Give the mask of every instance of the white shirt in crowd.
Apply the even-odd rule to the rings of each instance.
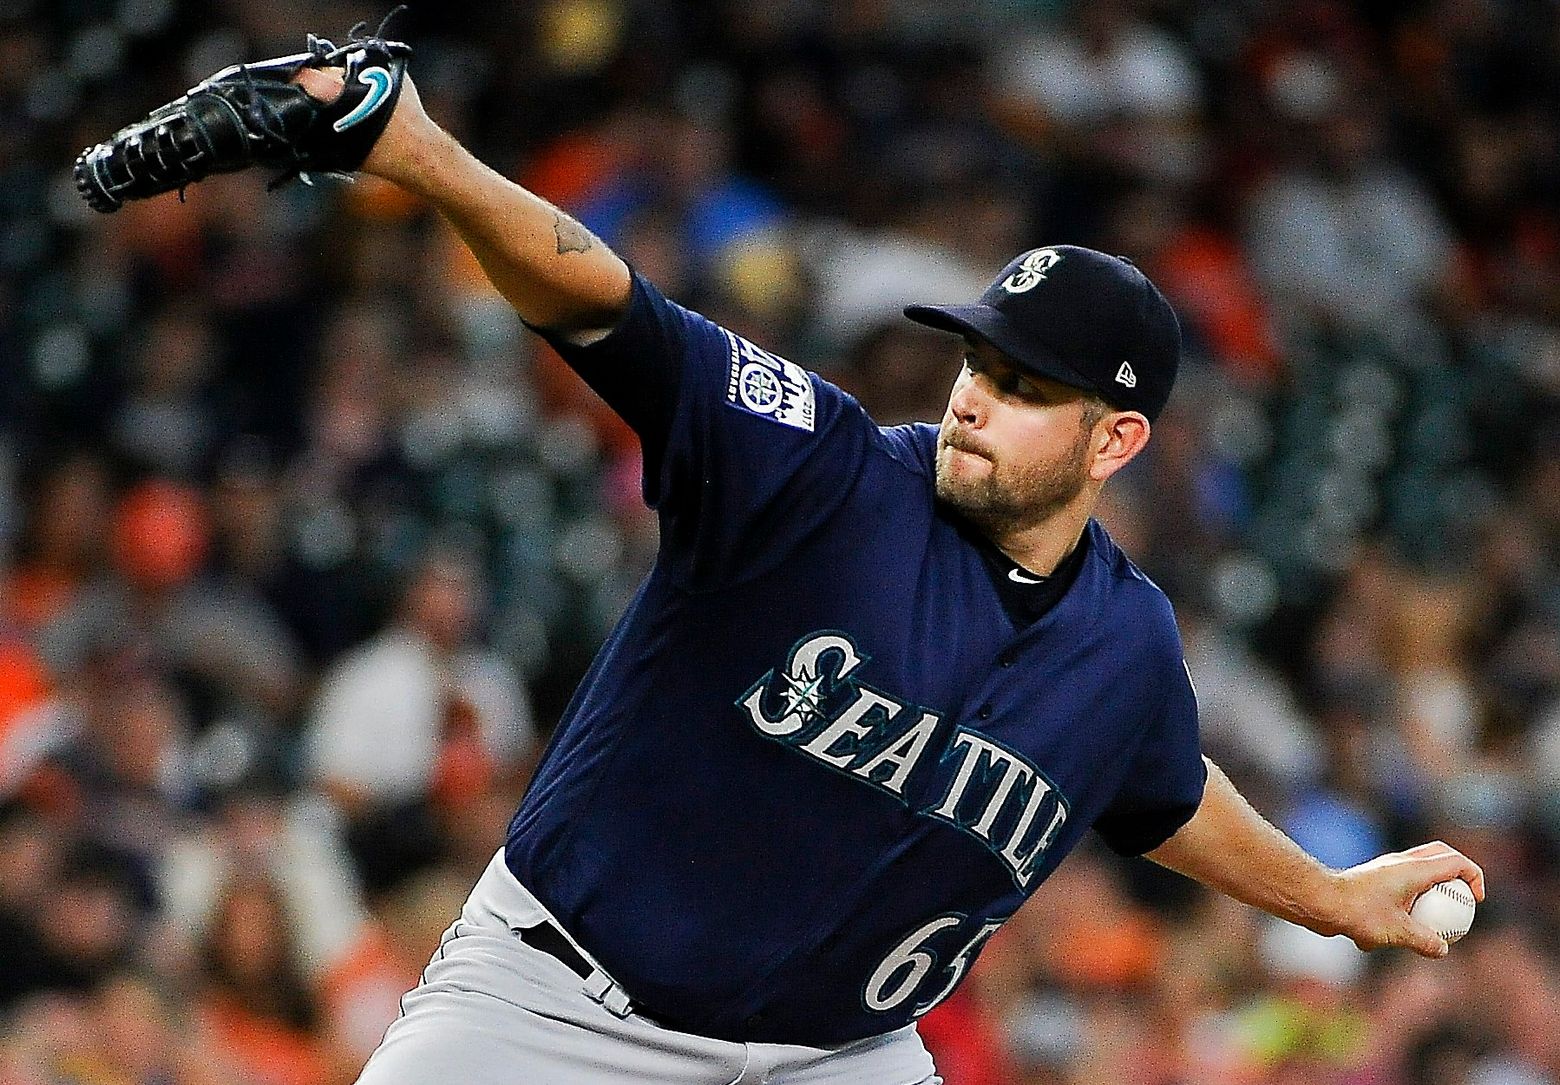
[[[404,629],[391,629],[345,655],[326,675],[313,708],[305,738],[305,756],[311,778],[349,785],[375,801],[389,805],[425,796],[440,745],[447,691],[452,690],[473,707],[485,748],[501,764],[511,764],[534,746],[536,734],[528,696],[512,669],[496,654],[478,647],[462,648],[442,662],[427,639]]]

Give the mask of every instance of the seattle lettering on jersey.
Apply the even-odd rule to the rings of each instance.
[[[735,702],[760,734],[909,805],[904,792],[907,781],[930,752],[942,717],[933,711],[905,702],[860,681],[854,674],[867,660],[847,634],[835,630],[812,633],[791,648],[784,672],[769,671]],[[935,799],[914,811],[953,826],[975,838],[1002,862],[1018,887],[1027,888],[1069,814],[1068,799],[1025,757],[975,730],[960,726],[936,756],[939,775],[946,778]]]

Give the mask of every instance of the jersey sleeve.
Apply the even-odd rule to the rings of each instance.
[[[583,345],[547,329],[531,326],[562,358],[640,437],[648,483],[653,476],[652,465],[659,465],[670,427],[683,374],[685,343],[679,325],[668,310],[669,302],[646,280],[636,272],[631,274],[631,292],[628,306],[618,323],[605,337]]]
[[[1208,772],[1201,753],[1195,692],[1184,662],[1175,669],[1162,710],[1137,747],[1121,789],[1094,826],[1111,849],[1122,855],[1140,855],[1163,844],[1191,819],[1200,804]]]
[[[839,507],[857,474],[875,428],[853,398],[816,375],[663,296],[653,285],[635,272],[629,309],[607,337],[585,347],[547,336],[571,367],[640,435],[644,450],[644,499],[662,518],[662,559],[689,579],[705,584],[753,575],[816,529]]]

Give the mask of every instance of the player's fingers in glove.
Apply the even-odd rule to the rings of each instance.
[[[294,76],[293,81],[302,87],[312,97],[322,102],[331,102],[338,98],[345,88],[344,69],[338,68],[316,68],[304,67]]]

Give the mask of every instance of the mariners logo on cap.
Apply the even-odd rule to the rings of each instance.
[[[1002,283],[1003,289],[1010,293],[1022,293],[1031,289],[1046,278],[1046,273],[1062,260],[1062,255],[1054,249],[1046,248],[1036,250],[1026,255],[1020,263],[1018,269]]]

